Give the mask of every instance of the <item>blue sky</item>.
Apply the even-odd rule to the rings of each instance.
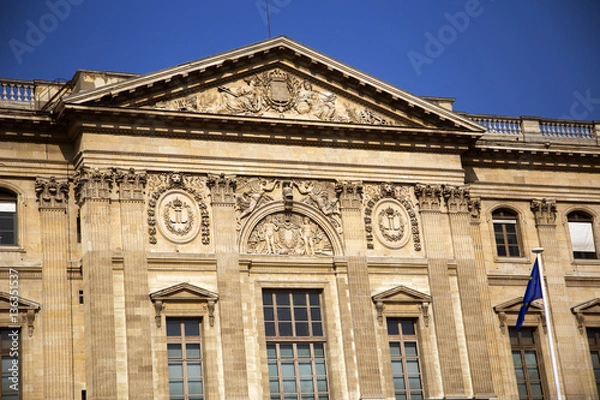
[[[269,0],[272,36],[285,35],[331,57],[417,95],[454,97],[456,111],[517,116],[524,115],[558,118],[600,120],[600,0],[413,0],[366,1],[340,0]],[[69,80],[78,69],[147,73],[268,39],[264,0],[3,0],[0,6],[0,78]]]

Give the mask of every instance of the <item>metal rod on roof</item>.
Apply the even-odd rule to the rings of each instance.
[[[266,6],[266,12],[268,31],[268,37],[271,38],[271,31],[270,20],[269,5],[268,0],[265,0]]]

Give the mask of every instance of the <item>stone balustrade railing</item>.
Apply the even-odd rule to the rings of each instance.
[[[468,118],[481,125],[486,129],[486,136],[495,137],[499,139],[529,142],[559,142],[563,143],[568,142],[576,144],[599,144],[600,134],[600,121],[591,122],[550,119],[545,119],[533,117],[509,117],[490,115],[485,115],[465,114]]]
[[[56,95],[61,89],[65,87],[65,83],[60,83],[44,81],[31,81],[4,79],[0,79],[0,107],[7,108],[30,109],[39,109]]]

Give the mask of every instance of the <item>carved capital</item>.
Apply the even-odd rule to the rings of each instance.
[[[442,192],[442,188],[438,185],[430,185],[416,184],[414,191],[416,197],[419,202],[419,206],[421,211],[439,211],[440,205],[440,199]]]
[[[532,200],[530,208],[534,214],[536,222],[536,225],[556,225],[556,203],[555,199],[544,199],[546,198],[540,200],[536,199]]]
[[[449,186],[442,185],[442,193],[443,197],[446,202],[447,208],[449,212],[468,212],[468,205],[470,197],[469,187]]]
[[[143,201],[144,195],[144,190],[147,180],[146,173],[136,173],[133,167],[126,172],[122,171],[117,173],[116,180],[119,185],[120,200],[132,200]]]
[[[36,179],[35,186],[36,195],[40,210],[45,209],[60,209],[65,210],[68,202],[69,186],[68,181],[57,181],[54,176],[47,180],[40,178]]]
[[[339,199],[340,203],[342,209],[360,209],[362,201],[363,186],[361,182],[357,182],[339,181],[336,185],[335,189]]]
[[[105,169],[101,170],[97,168],[93,169],[86,168],[82,168],[77,174],[74,179],[76,200],[78,204],[82,204],[89,199],[108,200],[111,196],[114,178],[114,170],[110,169]]]
[[[479,198],[471,198],[468,202],[468,210],[471,216],[473,221],[481,219],[480,218],[481,206],[481,199]]]
[[[233,207],[235,200],[235,192],[237,184],[236,181],[235,176],[225,176],[224,174],[216,175],[210,174],[207,181],[207,185],[211,192],[212,200],[212,204],[229,204]]]

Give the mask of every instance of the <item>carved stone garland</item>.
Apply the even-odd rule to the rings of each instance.
[[[418,222],[415,211],[409,196],[407,188],[395,185],[391,183],[383,183],[371,195],[370,199],[366,201],[365,212],[364,218],[367,244],[367,249],[373,249],[373,218],[375,218],[377,223],[377,229],[380,229],[382,224],[386,223],[385,219],[395,216],[397,211],[390,207],[390,215],[386,208],[377,214],[385,214],[373,216],[373,211],[380,201],[386,199],[393,199],[399,202],[405,209],[408,215],[410,222],[413,241],[415,251],[420,251],[421,247],[420,234]],[[397,229],[392,232],[387,229],[383,229],[382,236],[388,235],[387,239],[393,242],[399,240],[403,236],[398,237]]]
[[[192,229],[199,228],[202,238],[202,243],[207,246],[210,242],[210,222],[208,210],[204,200],[204,196],[202,192],[205,187],[199,178],[177,172],[150,175],[148,185],[151,191],[148,207],[149,243],[156,244],[157,223],[159,223],[174,237],[186,237]],[[200,221],[195,221],[193,207],[184,200],[191,199],[197,204],[200,216]],[[161,210],[156,210],[160,199],[164,205]],[[168,198],[169,191],[174,191]],[[156,221],[160,217],[162,221]],[[200,223],[199,227],[194,224]]]

